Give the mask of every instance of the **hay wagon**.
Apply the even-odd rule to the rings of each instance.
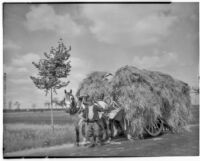
[[[117,70],[114,75],[111,79],[107,79],[108,73],[106,72],[98,72],[98,71],[90,73],[81,83],[78,90],[76,95],[87,94],[94,98],[98,98],[102,99],[107,96],[111,98],[118,103],[121,109],[123,109],[127,120],[131,125],[127,128],[130,130],[130,135],[134,137],[138,137],[142,136],[147,133],[151,136],[157,136],[167,127],[170,131],[177,132],[187,124],[191,118],[191,107],[190,92],[190,88],[188,84],[179,80],[175,79],[171,76],[163,73],[154,71],[150,71],[143,69],[142,70],[132,66],[124,66]],[[120,112],[116,110],[116,111],[111,112],[112,117],[116,118],[119,114],[120,117]]]

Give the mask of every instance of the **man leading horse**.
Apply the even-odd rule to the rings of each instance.
[[[92,116],[96,116],[91,120],[93,120],[97,123],[98,127],[96,125],[92,125],[89,129],[93,129],[95,128],[95,137],[98,137],[101,133],[96,134],[98,130],[96,130],[96,129],[100,128],[104,135],[104,140],[109,139],[107,138],[111,139],[112,132],[111,131],[111,126],[113,126],[113,122],[116,118],[116,121],[124,122],[122,117],[118,118],[118,116],[122,116],[123,115],[120,111],[124,112],[121,108],[114,117],[106,118],[104,114],[105,108],[107,111],[108,107],[108,104],[103,101],[99,101],[89,100],[89,102],[85,101],[89,98],[88,96],[84,96],[80,97],[77,99],[73,96],[72,91],[68,92],[65,89],[65,96],[63,102],[66,112],[70,114],[71,115],[78,115],[74,118],[76,118],[75,124],[76,140],[76,145],[79,146],[80,136],[81,133],[83,137],[83,141],[86,141],[86,132],[85,130],[87,121],[90,120],[88,117],[91,116],[92,110],[96,111],[98,112],[93,112]],[[92,105],[92,109],[87,107],[86,111],[86,106]],[[99,110],[94,110],[97,106]],[[87,131],[89,131],[88,128]],[[96,120],[94,119],[97,118]]]
[[[76,145],[79,146],[80,138],[80,134],[82,134],[83,140],[83,145],[86,141],[86,137],[87,137],[85,129],[86,128],[86,124],[88,119],[87,116],[89,116],[85,110],[86,106],[88,106],[88,104],[86,100],[88,99],[88,96],[82,96],[77,99],[73,96],[72,91],[71,89],[70,92],[67,92],[66,90],[64,91],[65,95],[63,102],[64,102],[63,105],[65,107],[65,111],[71,115],[76,115],[75,118],[76,118],[74,124],[76,136]],[[108,137],[106,136],[108,127],[105,126],[107,126],[105,122],[106,122],[104,117],[100,117],[102,118],[98,118],[97,123],[98,121],[98,125],[101,124],[101,130],[104,134],[105,132],[105,139]],[[95,117],[96,119],[96,115],[95,113]]]

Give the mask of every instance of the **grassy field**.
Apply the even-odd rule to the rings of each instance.
[[[51,121],[50,116],[50,112],[46,111],[44,112],[24,112],[8,113],[4,113],[3,120],[4,121],[3,142],[4,152],[11,152],[16,151],[33,148],[49,146],[64,144],[74,142],[74,138],[75,138],[73,122],[74,122],[76,118],[72,117],[65,113],[61,111],[54,111],[54,121],[55,125],[54,127],[55,129],[53,133],[51,126],[50,125]]]

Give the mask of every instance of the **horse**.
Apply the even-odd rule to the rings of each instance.
[[[63,102],[64,100],[65,111],[71,115],[77,115],[76,118],[77,118],[74,125],[75,129],[76,139],[76,145],[79,146],[80,138],[80,132],[82,135],[83,139],[83,143],[86,143],[86,134],[85,130],[86,122],[84,121],[83,114],[83,110],[84,105],[82,104],[83,102],[83,100],[76,100],[72,93],[72,90],[69,91],[71,92],[67,92],[66,90],[64,90],[65,96]],[[105,118],[101,116],[98,122],[99,125],[101,129],[101,135],[104,141],[105,140],[108,138],[108,125]]]
[[[80,106],[78,101],[76,100],[75,99],[75,98],[72,93],[72,90],[69,91],[71,92],[67,92],[66,90],[64,90],[64,94],[65,94],[63,101],[63,105],[65,109],[65,112],[68,113],[76,118],[74,124],[76,139],[76,145],[79,146],[80,138],[80,133],[82,134],[83,140],[84,142],[86,139],[86,135],[84,126],[85,126],[81,116],[81,106]]]
[[[125,113],[123,108],[121,108],[113,101],[110,103],[108,103],[104,100],[98,100],[93,103],[101,107],[105,110],[106,109],[110,109],[110,110],[107,114],[99,112],[99,119],[98,123],[100,127],[101,135],[102,140],[110,142],[112,137],[113,138],[119,135],[126,135],[128,139],[130,139],[130,135],[128,134],[127,125],[127,121],[125,118]],[[71,115],[77,115],[76,118],[77,118],[74,125],[75,125],[76,143],[77,146],[79,146],[80,136],[81,133],[83,138],[83,143],[86,143],[86,134],[85,130],[86,122],[85,122],[82,114],[84,105],[83,104],[83,98],[76,100],[72,93],[72,89],[68,93],[65,89],[64,91],[65,95],[64,99],[65,111]]]

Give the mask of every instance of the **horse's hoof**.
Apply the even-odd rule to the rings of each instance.
[[[129,134],[128,133],[127,138],[128,140],[132,140],[132,136]]]
[[[112,141],[109,140],[105,141],[105,144],[110,144],[111,142]]]
[[[88,145],[88,148],[92,148],[95,147],[95,144],[92,144]]]

